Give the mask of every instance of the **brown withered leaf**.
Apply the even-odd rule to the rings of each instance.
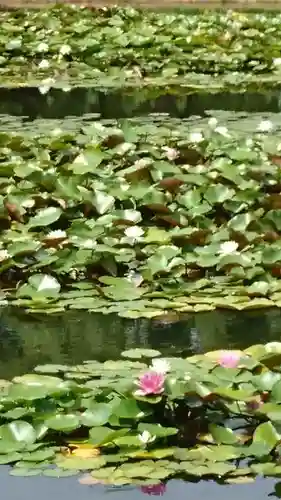
[[[164,205],[155,203],[153,204],[149,204],[145,205],[148,209],[154,212],[157,212],[165,214],[170,214],[171,212],[169,208]]]
[[[277,155],[269,155],[269,158],[272,162],[273,163],[278,166],[281,167],[281,156]]]
[[[166,177],[159,182],[159,186],[162,188],[163,188],[172,193],[176,192],[183,183],[183,181],[174,177]]]

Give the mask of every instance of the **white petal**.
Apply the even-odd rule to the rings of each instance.
[[[276,58],[274,59],[273,60],[273,64],[276,68],[277,67],[281,66],[281,58]]]
[[[39,291],[50,290],[57,290],[59,289],[59,285],[58,281],[54,278],[50,276],[45,275],[41,282],[40,283],[37,290]]]
[[[3,249],[4,250],[0,250],[0,262],[1,262],[11,257],[7,250]]]
[[[48,60],[42,60],[38,65],[39,68],[42,69],[48,69],[50,65]]]
[[[53,230],[55,231],[51,231],[46,237],[48,239],[57,239],[66,238],[67,236],[66,232],[61,230]]]
[[[124,232],[127,237],[136,239],[141,237],[144,233],[144,231],[138,226],[132,226],[127,228],[126,228]]]
[[[239,246],[237,242],[233,241],[226,241],[220,245],[220,248],[218,253],[221,254],[225,255],[233,253],[237,251],[238,247]]]
[[[143,390],[139,389],[135,391],[134,394],[134,395],[139,396],[146,396],[146,394]]]
[[[41,42],[37,47],[37,51],[41,52],[45,52],[48,51],[49,47],[48,44],[47,44],[43,42]]]
[[[211,128],[215,128],[217,126],[218,122],[218,121],[215,117],[211,117],[208,122],[209,127]]]
[[[164,374],[170,371],[171,367],[170,363],[164,359],[153,359],[152,362],[152,369],[158,373]]]
[[[199,143],[203,141],[204,139],[204,137],[201,132],[192,132],[191,134],[190,132],[189,140],[194,143]]]
[[[215,132],[216,132],[224,137],[228,138],[229,136],[230,138],[230,135],[227,128],[223,126],[220,126],[215,128]]]
[[[263,132],[267,132],[273,129],[273,125],[271,121],[269,120],[263,120],[265,121],[261,121],[257,128],[258,131]]]

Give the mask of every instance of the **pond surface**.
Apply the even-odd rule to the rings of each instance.
[[[173,317],[162,320],[127,320],[114,315],[101,315],[85,312],[72,311],[59,315],[40,316],[28,315],[18,309],[4,309],[0,309],[0,378],[9,378],[31,371],[36,365],[45,363],[68,364],[77,364],[89,359],[107,360],[119,358],[121,351],[135,347],[149,347],[158,349],[165,355],[185,355],[223,348],[245,348],[250,345],[272,341],[281,341],[281,309],[273,309],[266,312],[262,310],[249,312],[216,311],[190,315],[177,321]]]
[[[113,315],[105,316],[88,313],[71,312],[58,316],[32,316],[18,310],[2,308],[0,312],[0,378],[9,378],[32,370],[37,364],[46,363],[76,364],[87,359],[97,359],[101,360],[118,358],[122,350],[134,347],[150,347],[159,349],[165,354],[187,354],[215,349],[232,347],[243,348],[255,343],[281,340],[281,310],[242,312],[214,312],[191,315],[174,322],[154,320],[126,320]],[[3,465],[0,469],[0,480],[7,497],[13,500],[29,500],[30,496],[44,500],[60,500],[65,499],[74,500],[78,497],[82,500],[109,497],[115,500],[137,500],[144,497],[147,493],[138,488],[126,487],[105,487],[101,485],[89,486],[79,484],[77,477],[70,478],[52,479],[44,477],[9,477],[9,468]],[[212,481],[202,481],[198,483],[185,483],[181,481],[170,481],[164,493],[165,500],[171,500],[175,497],[182,499],[188,496],[195,500],[215,500],[222,499],[235,500],[239,497],[243,500],[249,499],[251,495],[255,495],[255,500],[263,500],[270,497],[281,497],[281,489],[277,480],[258,478],[254,483],[238,485],[219,485]]]
[[[127,90],[118,90],[106,89],[100,92],[94,88],[73,88],[70,92],[65,92],[59,89],[52,89],[46,94],[40,94],[39,89],[34,87],[9,89],[4,87],[0,88],[0,114],[19,116],[29,116],[32,120],[38,117],[45,118],[63,118],[69,114],[77,117],[87,113],[99,113],[102,118],[119,118],[145,116],[149,113],[167,113],[171,116],[180,117],[188,117],[195,114],[203,115],[206,110],[212,109],[239,112],[279,112],[281,108],[280,89],[255,92],[227,92],[207,93],[208,87],[206,83],[206,91],[195,92],[190,89],[181,89],[177,87],[169,91],[164,88],[156,89],[147,88]]]
[[[281,334],[281,311],[276,309],[266,312],[222,312],[200,313],[175,322],[172,318],[164,321],[154,320],[128,320],[112,315],[105,316],[84,312],[70,312],[62,315],[38,316],[28,315],[18,310],[1,309],[0,314],[0,378],[8,378],[30,371],[38,364],[51,363],[76,364],[88,359],[108,360],[118,358],[123,350],[133,347],[150,347],[159,349],[166,355],[180,355],[230,347],[243,348],[256,343],[280,340]]]
[[[65,500],[75,500],[78,498],[81,500],[104,500],[108,498],[114,500],[144,500],[149,497],[141,489],[129,487],[116,488],[107,488],[98,485],[92,486],[83,486],[78,483],[77,479],[73,478],[49,479],[45,477],[22,478],[9,476],[5,467],[0,468],[0,478],[2,489],[6,494],[6,498],[13,500],[30,500],[30,497],[42,500]],[[171,500],[176,497],[179,500],[183,500],[189,498],[193,500],[223,500],[226,496],[228,500],[237,500],[238,496],[240,500],[248,500],[254,495],[255,500],[264,500],[272,498],[279,498],[280,490],[279,482],[269,479],[262,479],[258,478],[255,483],[239,485],[218,485],[212,481],[202,481],[197,484],[189,483],[188,484],[181,481],[170,481],[163,495],[165,500]]]
[[[135,347],[149,347],[159,349],[165,355],[185,355],[222,348],[245,348],[251,344],[281,340],[281,310],[245,312],[216,312],[191,315],[177,321],[141,320],[132,321],[113,316],[96,315],[85,312],[71,312],[56,316],[30,316],[17,309],[0,309],[0,378],[9,378],[32,371],[36,365],[48,363],[65,364],[77,364],[88,359],[106,360],[118,358],[123,350]],[[115,118],[142,115],[153,112],[165,112],[177,117],[188,117],[195,114],[204,115],[207,110],[247,111],[249,115],[226,119],[235,128],[243,129],[248,134],[261,119],[261,113],[275,113],[276,127],[280,130],[280,111],[281,107],[280,92],[275,90],[266,94],[235,94],[223,93],[215,95],[199,94],[179,96],[167,95],[150,96],[146,95],[139,99],[135,95],[125,96],[92,92],[78,89],[68,94],[57,91],[52,92],[47,96],[39,95],[37,90],[24,89],[14,91],[2,89],[0,93],[0,113],[7,115],[22,116],[27,115],[29,119],[42,118],[63,118],[71,111],[71,115],[80,117],[84,113],[100,113],[103,118]],[[6,465],[0,468],[0,479],[5,496],[12,500],[29,500],[31,496],[43,500],[77,500],[87,500],[109,496],[115,500],[137,500],[144,497],[145,492],[137,488],[106,488],[102,486],[81,486],[76,477],[57,480],[44,477],[10,477]],[[211,481],[202,481],[198,483],[186,483],[179,481],[170,481],[164,494],[166,500],[171,500],[176,496],[180,499],[187,497],[197,500],[222,500],[227,496],[228,500],[248,500],[252,495],[257,500],[281,496],[281,488],[276,480],[258,478],[255,483],[223,486]],[[6,120],[1,116],[0,123],[6,127]],[[17,118],[19,127],[21,120]]]

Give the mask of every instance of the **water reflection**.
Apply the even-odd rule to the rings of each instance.
[[[8,493],[7,497],[16,500],[29,500],[31,495],[35,498],[40,497],[41,500],[60,499],[76,500],[78,498],[81,500],[102,500],[106,498],[110,498],[110,500],[142,500],[149,499],[148,493],[137,487],[104,487],[103,485],[85,486],[81,486],[76,477],[64,478],[57,480],[39,476],[31,477],[13,477],[8,475],[8,471],[6,467],[1,467],[0,472],[0,478],[3,490]],[[280,482],[270,478],[268,479],[259,478],[253,483],[234,485],[219,485],[212,481],[186,482],[178,480],[169,481],[164,492],[164,500],[191,498],[194,500],[223,500],[226,496],[228,500],[237,500],[238,496],[240,500],[247,500],[253,496],[257,500],[275,499],[280,497]],[[163,498],[163,496],[158,495],[158,498]]]
[[[2,309],[0,320],[0,377],[7,378],[32,370],[36,364],[53,363],[72,364],[79,363],[87,359],[97,359],[102,360],[118,358],[122,350],[134,347],[150,347],[159,349],[166,355],[187,355],[193,352],[201,352],[221,348],[244,348],[252,344],[268,341],[280,340],[281,326],[281,310],[242,312],[237,313],[232,311],[204,313],[188,316],[178,322],[153,320],[126,320],[113,315],[106,316],[93,314],[86,312],[69,312],[62,315],[33,317],[18,310]]]
[[[53,88],[46,94],[40,94],[38,87],[16,88],[1,88],[0,90],[0,114],[19,116],[27,116],[31,119],[40,118],[63,118],[69,115],[70,108],[72,116],[81,116],[88,113],[99,113],[102,118],[121,118],[139,116],[146,116],[150,113],[167,113],[174,117],[188,117],[195,114],[203,115],[206,110],[213,109],[240,112],[279,112],[281,108],[280,89],[269,90],[257,92],[216,92],[215,94],[201,91],[197,92],[176,86],[170,91],[165,88],[146,87],[129,90],[112,90],[100,91],[95,88],[89,88],[77,87],[68,92]]]

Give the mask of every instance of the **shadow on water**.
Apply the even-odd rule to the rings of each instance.
[[[83,312],[69,312],[59,316],[47,316],[35,317],[16,310],[2,309],[0,319],[0,377],[7,378],[32,370],[37,364],[52,363],[79,363],[87,359],[105,360],[118,358],[123,350],[135,347],[150,347],[158,349],[166,355],[187,355],[191,353],[223,348],[244,348],[252,344],[281,339],[281,311],[273,309],[265,313],[263,311],[246,313],[222,312],[200,313],[177,322],[165,322],[157,320],[127,320],[114,315],[105,316]]]
[[[89,88],[75,88],[68,92],[64,92],[59,89],[52,89],[46,94],[40,94],[38,88],[18,88],[12,89],[0,88],[0,114],[7,114],[17,116],[27,116],[31,119],[40,118],[63,118],[71,113],[72,116],[80,116],[86,113],[99,113],[102,118],[121,118],[146,115],[150,113],[167,113],[171,116],[178,117],[188,117],[195,114],[202,114],[209,109],[215,109],[231,111],[260,112],[279,112],[281,109],[280,90],[269,90],[265,93],[259,92],[234,93],[228,92],[219,92],[215,94],[202,92],[198,93],[191,93],[186,90],[178,94],[176,90],[170,92],[164,88],[151,90],[146,88],[129,91],[118,90],[114,91],[99,91]]]

